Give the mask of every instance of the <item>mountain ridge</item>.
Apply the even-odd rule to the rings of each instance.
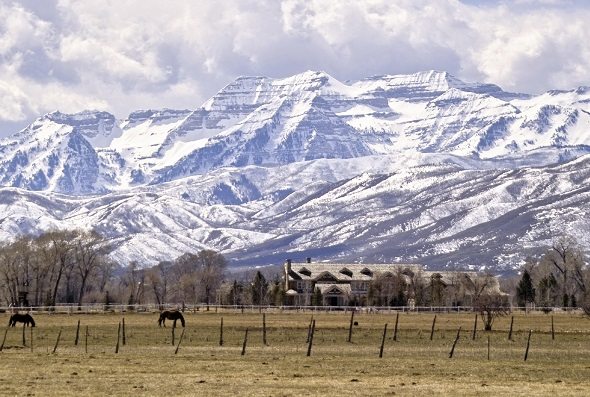
[[[491,83],[465,83],[446,72],[429,71],[406,75],[376,76],[345,84],[324,72],[308,71],[288,78],[239,77],[196,109],[141,109],[120,120],[108,112],[86,111],[71,115],[56,111],[41,117],[26,128],[0,142],[0,205],[7,215],[0,220],[0,233],[7,241],[19,235],[66,227],[95,228],[117,244],[112,257],[120,261],[138,260],[146,266],[188,251],[210,248],[226,253],[236,264],[275,261],[288,255],[307,252],[324,259],[359,261],[421,260],[432,267],[488,266],[509,271],[520,263],[524,255],[557,235],[566,221],[583,230],[590,228],[583,220],[589,211],[587,183],[590,147],[590,90],[583,87],[534,95],[510,93]],[[532,185],[535,179],[549,194]],[[548,230],[538,216],[554,226]]]

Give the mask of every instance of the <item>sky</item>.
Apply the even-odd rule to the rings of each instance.
[[[43,114],[56,110],[70,114],[88,109],[109,111],[121,120],[134,110],[167,108],[194,109],[238,76],[257,75],[280,78],[310,70],[323,70],[340,81],[357,80],[374,75],[412,73],[425,70],[444,70],[465,81],[496,83],[506,90],[536,94],[551,89],[571,89],[581,85],[590,85],[590,30],[586,26],[590,18],[590,2],[582,0],[541,0],[487,1],[465,0],[202,0],[112,0],[90,1],[58,0],[0,0],[0,137],[16,132]]]

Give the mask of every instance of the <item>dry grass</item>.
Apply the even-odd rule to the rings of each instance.
[[[26,346],[22,347],[22,331],[20,327],[10,329],[0,358],[1,395],[68,395],[254,395],[258,396],[357,395],[587,395],[590,388],[590,321],[582,316],[564,313],[554,316],[556,339],[551,338],[551,317],[546,315],[515,315],[515,330],[512,342],[506,339],[511,317],[498,318],[494,332],[485,333],[480,329],[475,340],[471,339],[473,324],[473,314],[438,314],[434,339],[429,341],[433,314],[400,314],[398,340],[392,341],[395,314],[357,314],[351,343],[347,342],[350,313],[314,314],[317,326],[311,358],[306,356],[306,339],[311,313],[266,313],[268,347],[262,344],[262,315],[254,314],[200,312],[186,315],[187,328],[177,356],[171,343],[171,328],[157,328],[157,314],[125,314],[127,344],[115,355],[118,324],[124,314],[78,315],[36,315],[32,353],[28,328]],[[384,323],[389,324],[383,359],[378,357]],[[447,358],[459,325],[463,330],[453,358]],[[528,329],[533,330],[528,362],[523,360]],[[245,357],[240,355],[245,328],[249,328],[249,339]],[[224,319],[224,345],[219,347],[219,325],[222,314]],[[74,346],[77,320],[81,321],[80,343]],[[84,346],[85,325],[89,327],[88,354]],[[60,328],[62,333],[56,355],[52,351]],[[490,337],[491,359],[487,360],[487,342]],[[176,329],[176,343],[182,330]]]

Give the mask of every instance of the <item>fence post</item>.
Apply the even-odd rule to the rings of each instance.
[[[78,320],[77,325],[75,340],[75,346],[77,346],[78,345],[79,337],[80,324],[80,320]]]
[[[53,350],[52,353],[55,353],[57,349],[60,339],[62,331],[61,327],[60,330],[59,330],[55,345]]]
[[[120,338],[121,332],[121,322],[119,322],[118,326],[117,339],[115,351],[116,355],[119,351]]]
[[[179,342],[175,350],[175,355],[177,354],[180,346],[182,342],[185,330],[185,328],[183,328],[181,335],[179,339]]]
[[[399,318],[399,311],[396,315],[396,320],[394,330],[393,340],[396,341],[397,341],[398,326]]]
[[[431,342],[433,340],[434,328],[435,330],[436,317],[437,317],[435,313],[435,316],[434,316],[431,329],[430,338]]]
[[[6,340],[8,329],[9,331],[9,327],[7,327],[5,331],[5,332],[2,343],[0,346],[0,351],[2,351]]]
[[[458,328],[457,334],[452,346],[451,350],[449,354],[449,358],[452,358],[454,353],[455,348],[460,336],[461,327]]]
[[[265,314],[267,313],[263,313],[262,319],[263,321],[263,345],[266,346],[267,346],[266,331],[266,319]]]
[[[352,332],[354,317],[354,310],[352,310],[351,315],[349,328],[348,339],[349,344],[351,341],[352,336]]]
[[[315,330],[315,320],[313,320],[312,323],[311,332],[309,341],[308,345],[307,356],[309,357],[311,354],[312,347],[314,334]]]
[[[531,335],[532,334],[532,330],[529,330],[529,332],[527,342],[524,358],[524,361],[527,361],[529,351]]]
[[[245,355],[247,342],[248,336],[248,328],[246,328],[245,333],[242,349],[241,356]]]
[[[383,355],[384,345],[386,337],[387,327],[387,322],[384,327],[384,329],[381,343],[379,356],[381,359]]]

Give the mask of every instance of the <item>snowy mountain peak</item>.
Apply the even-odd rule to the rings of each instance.
[[[120,190],[140,185],[161,183],[225,167],[242,167],[250,165],[274,166],[320,159],[350,158],[411,152],[445,153],[454,155],[489,159],[505,156],[526,156],[526,152],[543,148],[590,147],[590,137],[582,132],[588,129],[590,106],[585,88],[531,97],[507,93],[494,84],[465,83],[447,72],[432,70],[406,75],[375,76],[353,83],[343,83],[323,71],[308,71],[285,78],[253,77],[241,76],[226,86],[200,107],[193,110],[138,110],[120,122],[107,112],[87,111],[69,115],[55,111],[40,118],[20,133],[0,143],[0,180],[9,185],[42,190],[55,190],[64,193]],[[28,183],[23,181],[52,179],[57,175],[55,166],[65,161],[95,167],[91,183],[62,190],[68,184],[44,182]]]
[[[74,114],[55,112],[45,115],[20,132],[0,142],[0,206],[5,216],[0,223],[0,234],[6,240],[20,234],[35,233],[52,228],[95,228],[117,245],[113,257],[124,263],[134,259],[149,264],[203,248],[217,249],[237,259],[255,262],[285,258],[284,253],[316,252],[329,259],[393,261],[417,259],[437,266],[474,260],[478,263],[513,264],[520,260],[516,252],[552,236],[550,232],[570,223],[577,230],[587,230],[590,205],[588,156],[561,167],[546,166],[590,154],[590,91],[587,87],[532,96],[507,93],[496,85],[464,82],[446,72],[428,71],[405,75],[384,75],[344,84],[325,72],[307,71],[287,78],[241,77],[227,85],[201,106],[190,110],[138,110],[120,122],[107,112],[87,111]]]

